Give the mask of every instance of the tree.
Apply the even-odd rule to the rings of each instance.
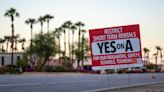
[[[162,56],[163,58],[162,52],[162,48],[160,46],[156,46],[157,53],[157,57],[158,56],[160,52],[160,56],[162,62]]]
[[[12,36],[12,41],[11,46],[12,50],[11,57],[11,63],[13,66],[13,53],[14,39],[14,17],[19,17],[19,13],[15,10],[17,9],[11,8],[5,12],[4,16],[11,18],[11,22]]]
[[[4,36],[6,43],[6,52],[8,52],[8,47],[9,43],[11,40],[11,36]]]
[[[79,53],[80,51],[80,41],[81,31],[81,27],[85,26],[84,25],[84,23],[83,23],[79,21],[80,22],[75,23],[75,24],[77,27],[79,32],[78,33],[78,46],[79,44],[78,48]],[[80,57],[79,59],[78,57],[78,64],[77,62],[79,68]]]
[[[64,58],[66,55],[66,31],[65,31],[67,27],[67,24],[65,23],[61,26],[64,34]]]
[[[4,45],[3,44],[5,43],[5,39],[0,38],[0,46],[1,52],[2,52],[6,51],[4,49]]]
[[[74,31],[77,29],[75,25],[71,25],[70,29],[72,30],[72,55],[71,59],[73,60],[74,54]]]
[[[144,49],[143,47],[144,55],[144,61],[146,61],[146,65],[149,60],[149,54],[150,50],[149,49],[145,47]],[[146,58],[147,56],[148,60],[147,62]],[[147,55],[146,56],[146,54],[147,54]]]
[[[21,39],[20,38],[19,43],[22,43],[22,49],[23,51],[25,49],[24,45],[26,41],[24,37],[23,39]]]
[[[90,54],[89,53],[90,49],[89,45],[90,47],[88,38],[83,38],[83,41],[81,42],[80,43],[80,44],[76,43],[75,54],[76,58],[77,58],[80,60],[76,63],[78,63],[77,66],[78,67],[79,67],[80,61],[81,59],[81,61],[86,58],[88,58]],[[78,50],[79,46],[78,48],[79,45],[80,47],[81,48],[82,48],[82,45],[83,45],[83,49],[84,50],[80,49],[80,51]],[[86,44],[83,44],[81,43],[83,42],[84,43]]]
[[[86,30],[82,30],[82,38],[81,39],[82,43],[81,41],[82,46],[81,51],[82,49],[82,67],[84,62],[84,60],[83,62],[84,54],[84,42],[85,40],[84,35],[86,32]]]
[[[49,21],[55,17],[49,14],[47,14],[44,16],[46,23],[47,21],[47,32],[49,32]]]
[[[14,48],[15,51],[18,51],[17,44],[19,40],[20,36],[21,35],[17,34],[14,36],[15,47]]]
[[[45,17],[41,16],[38,18],[38,22],[40,22],[41,26],[41,33],[43,33],[43,25],[45,21]]]
[[[31,50],[26,50],[28,51],[27,52],[31,51],[29,52],[37,55],[36,56],[39,58],[39,61],[38,61],[36,69],[39,71],[41,71],[45,64],[48,60],[50,57],[50,56],[54,56],[56,54],[55,51],[56,47],[55,49],[55,44],[53,35],[49,35],[48,33],[44,34],[42,33],[40,33],[36,35],[35,36],[33,40],[33,46]]]
[[[71,45],[70,47],[70,31],[72,23],[70,20],[68,22],[67,20],[64,24],[66,25],[66,29],[68,30],[68,53],[70,59],[71,50],[70,52]]]
[[[155,67],[156,65],[155,69],[157,73],[158,70],[158,68],[157,65],[158,67],[157,63],[158,53],[154,53],[153,55],[155,58]]]
[[[33,24],[37,23],[36,22],[36,20],[32,18],[30,18],[25,21],[26,24],[30,24],[31,34],[31,40],[30,47],[32,47],[32,45],[33,41],[32,43],[33,35]]]
[[[56,28],[54,32],[53,32],[56,37],[57,37],[59,46],[58,47],[58,51],[57,51],[59,55],[59,62],[61,62],[60,58],[61,56],[61,48],[60,37],[62,30],[62,28],[60,27],[58,28]],[[55,40],[55,42],[56,42],[56,41]]]

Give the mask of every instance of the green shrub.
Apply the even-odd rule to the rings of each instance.
[[[110,69],[106,70],[106,73],[109,74],[114,74],[115,72],[115,70],[113,69]]]
[[[19,60],[18,60],[16,64],[18,67],[23,69],[23,70],[28,66],[28,62],[22,59],[21,59]]]
[[[152,64],[150,64],[146,66],[146,69],[150,70],[155,69],[156,66]]]
[[[52,72],[56,69],[55,68],[54,66],[50,66],[46,65],[48,66],[44,66],[43,71],[46,72]]]
[[[66,68],[62,66],[55,66],[55,68],[54,72],[66,72]]]
[[[68,68],[72,68],[72,64],[68,61],[65,61],[62,63],[64,67]]]
[[[0,74],[4,74],[6,71],[5,72],[5,67],[0,67]]]
[[[127,73],[128,71],[128,70],[124,68],[125,69],[120,69],[116,72],[119,73],[121,74],[122,73]]]
[[[18,71],[15,69],[18,68],[14,65],[8,65],[4,67],[5,73],[16,74]]]
[[[63,66],[44,66],[43,71],[46,72],[66,72],[67,70],[68,69]]]

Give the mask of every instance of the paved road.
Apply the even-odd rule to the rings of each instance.
[[[92,75],[88,74],[78,75],[59,75],[61,76],[54,75],[42,76],[38,75],[34,76],[24,75],[0,75],[0,92],[83,92],[98,91],[98,89],[106,89],[106,88],[110,89],[119,87],[123,87],[131,85],[131,86],[134,85],[149,83],[160,82],[164,82],[164,73],[159,73],[157,74],[129,74],[131,75],[126,74],[122,74],[104,75],[95,75],[97,74]],[[129,80],[130,77],[130,82]]]
[[[164,83],[154,83],[156,84],[151,84],[139,86],[130,87],[129,89],[129,87],[125,88],[120,88],[108,90],[99,91],[102,92],[164,92]]]

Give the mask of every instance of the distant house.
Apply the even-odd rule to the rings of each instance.
[[[0,67],[8,65],[12,64],[11,63],[11,53],[0,53]],[[21,52],[15,52],[13,55],[14,59],[13,60],[13,64],[16,65],[16,63],[18,60],[23,58],[23,53]]]

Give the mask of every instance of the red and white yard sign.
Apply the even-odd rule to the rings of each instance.
[[[92,61],[92,69],[94,70],[107,69],[122,68],[135,67],[139,67],[143,66],[142,62],[141,45],[140,36],[139,25],[138,24],[134,25],[122,26],[106,28],[97,29],[93,29],[89,30],[90,38],[90,42]]]

